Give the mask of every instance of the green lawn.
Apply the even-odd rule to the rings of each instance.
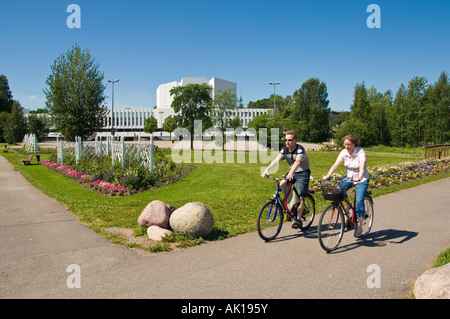
[[[196,169],[186,177],[176,183],[160,188],[148,190],[132,196],[106,197],[85,188],[75,182],[43,165],[22,166],[20,159],[26,157],[11,153],[5,153],[1,154],[9,160],[34,186],[63,204],[84,223],[96,231],[101,233],[103,228],[114,227],[136,228],[138,217],[147,204],[153,200],[160,200],[177,208],[189,202],[199,201],[207,205],[215,218],[215,229],[208,239],[215,239],[234,236],[256,230],[256,216],[261,205],[273,196],[274,184],[272,180],[260,178],[261,172],[269,163],[249,163],[247,151],[245,163],[190,163]],[[308,152],[313,178],[318,179],[324,175],[337,158],[338,152]],[[422,159],[416,155],[397,153],[380,153],[367,151],[368,167],[383,164],[395,164],[401,162]],[[404,184],[373,191],[375,196],[384,193],[393,191],[430,180],[450,175],[446,173],[419,181]],[[316,212],[320,212],[326,204],[320,196],[315,196],[316,202]],[[284,161],[277,172],[270,173],[274,176],[279,176],[288,171],[288,166]],[[339,173],[344,173],[344,169],[341,165]],[[42,155],[43,161],[50,155]]]

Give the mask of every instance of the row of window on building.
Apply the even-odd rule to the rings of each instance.
[[[173,112],[164,112],[160,110],[144,109],[120,109],[114,111],[114,115],[112,118],[111,112],[103,118],[103,123],[104,129],[110,129],[112,126],[112,122],[114,119],[114,127],[117,129],[143,129],[145,120],[153,116],[158,120],[158,128],[161,128],[164,121],[167,117],[173,114]],[[237,109],[226,112],[226,116],[232,119],[238,116],[243,120],[243,128],[247,127],[248,123],[256,116],[267,113],[268,109]],[[154,113],[160,113],[158,114],[152,114]]]

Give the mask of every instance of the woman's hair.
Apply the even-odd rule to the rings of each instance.
[[[349,134],[345,136],[344,135],[343,142],[345,142],[345,140],[349,140],[351,142],[356,146],[358,146],[360,142],[360,141],[357,137],[352,134]]]
[[[288,130],[285,135],[292,135],[294,139],[297,139],[297,135],[296,131],[292,130]]]

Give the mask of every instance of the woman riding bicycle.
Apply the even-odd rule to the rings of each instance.
[[[356,215],[358,217],[357,226],[354,235],[356,237],[361,237],[362,229],[361,225],[365,215],[365,206],[364,199],[366,195],[369,184],[369,174],[367,168],[367,159],[364,150],[358,146],[360,142],[358,138],[351,134],[343,137],[345,149],[341,151],[336,161],[329,171],[327,175],[322,178],[326,181],[336,170],[343,161],[346,171],[346,176],[342,179],[341,187],[350,188],[355,185]]]
[[[308,190],[310,176],[311,172],[309,168],[309,159],[304,148],[301,145],[297,144],[297,136],[296,131],[290,130],[286,132],[285,141],[286,147],[282,148],[276,159],[265,169],[261,176],[265,178],[269,175],[268,172],[271,168],[275,167],[281,160],[286,159],[290,167],[290,169],[285,180],[280,183],[280,188],[284,189],[286,186],[286,180],[296,184],[296,189],[300,199],[300,204],[297,211],[297,217],[292,224],[292,228],[301,228],[301,222],[300,222],[304,207],[304,197]]]

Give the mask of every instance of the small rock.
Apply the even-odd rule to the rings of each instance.
[[[139,226],[144,227],[148,227],[154,225],[167,229],[169,229],[169,220],[170,216],[174,210],[173,206],[168,205],[163,202],[159,200],[154,200],[147,205],[138,218],[138,222]]]
[[[450,263],[443,266],[436,268],[431,269],[423,273],[417,280],[414,287],[414,294],[416,299],[450,299]]]
[[[207,206],[200,202],[191,202],[175,210],[171,215],[169,221],[170,226],[173,230],[186,233],[188,235],[196,237],[208,235],[213,229],[214,225],[214,220],[213,216]]]
[[[152,225],[147,230],[147,234],[149,239],[159,241],[161,241],[164,236],[169,236],[173,234],[173,232],[167,229],[162,228],[158,226]]]

